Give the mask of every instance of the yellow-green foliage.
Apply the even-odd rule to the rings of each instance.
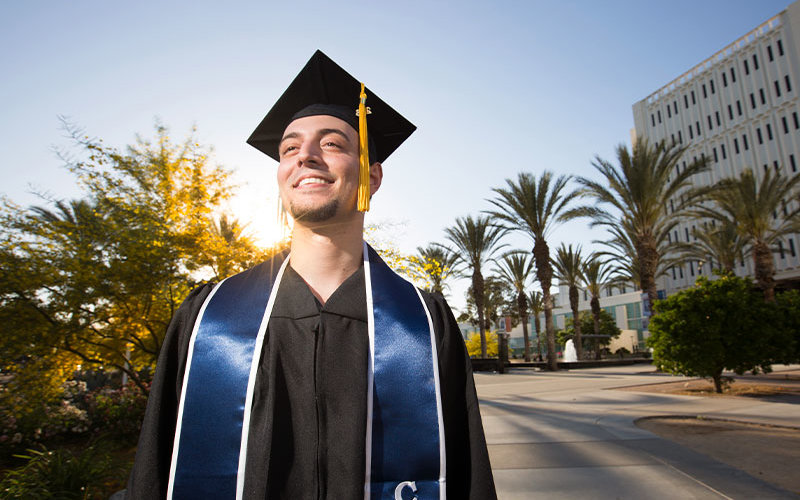
[[[466,342],[468,353],[470,357],[481,357],[481,342],[479,333],[473,333]],[[486,332],[487,354],[488,357],[498,357],[498,341],[496,332]]]

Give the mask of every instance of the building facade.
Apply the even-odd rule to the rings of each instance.
[[[632,135],[636,138],[645,138],[651,142],[664,141],[689,147],[677,168],[685,168],[690,161],[706,156],[711,167],[708,172],[694,177],[697,185],[712,185],[723,178],[737,176],[745,169],[752,169],[758,182],[768,169],[790,177],[800,173],[800,2],[796,2],[635,104],[633,108],[635,128]],[[774,255],[777,282],[800,280],[800,235],[794,234],[781,241]],[[658,286],[669,294],[692,285],[699,276],[711,272],[709,262],[689,261],[668,270],[667,275],[659,279]],[[686,219],[670,234],[670,242],[694,242],[693,230],[703,231],[702,222]],[[741,276],[753,276],[752,259],[744,258],[737,263],[736,273]],[[799,202],[795,196],[785,201],[784,213]],[[681,200],[675,198],[666,209],[672,212]]]

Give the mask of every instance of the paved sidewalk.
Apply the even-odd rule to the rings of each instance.
[[[488,446],[500,500],[529,499],[768,499],[800,498],[794,494],[770,485],[739,470],[661,438],[636,426],[632,423],[640,417],[663,415],[693,415],[768,424],[800,427],[800,405],[766,402],[743,398],[711,398],[606,390],[611,388],[682,380],[678,377],[655,373],[650,364],[563,371],[551,373],[514,368],[504,375],[475,373]]]

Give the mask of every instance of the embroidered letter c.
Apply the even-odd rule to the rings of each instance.
[[[398,484],[394,492],[394,500],[402,500],[402,492],[405,487],[410,487],[413,494],[417,492],[417,488],[415,482],[411,481],[405,481]],[[417,500],[416,495],[410,500]]]

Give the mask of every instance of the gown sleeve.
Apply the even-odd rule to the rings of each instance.
[[[179,399],[189,342],[194,324],[200,309],[206,298],[213,288],[213,284],[205,284],[192,291],[175,313],[169,325],[162,345],[149,395],[144,419],[138,442],[135,461],[128,481],[125,500],[150,500],[166,498]]]
[[[471,364],[460,330],[453,314],[443,297],[437,294],[423,294],[429,309],[437,338],[446,450],[447,498],[486,500],[496,499],[496,492],[483,429]]]

